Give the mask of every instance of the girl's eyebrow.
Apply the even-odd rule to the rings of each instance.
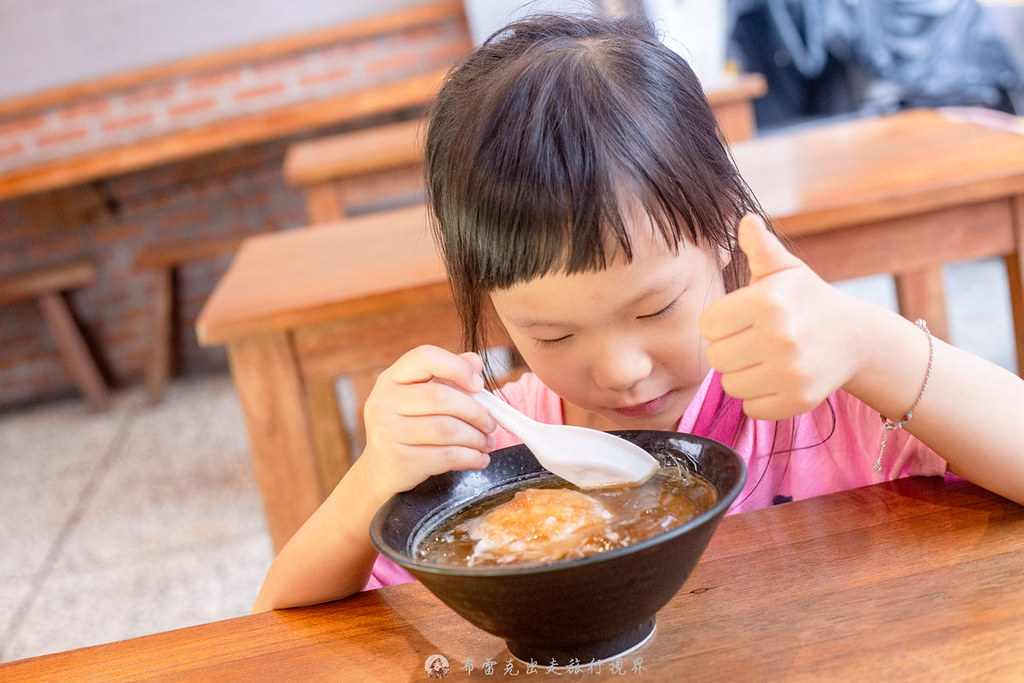
[[[679,282],[677,277],[667,277],[653,281],[642,291],[621,305],[620,310],[627,310],[641,303],[650,297],[663,293],[672,285]],[[516,325],[522,328],[559,327],[571,327],[571,325],[561,321],[546,320],[539,318],[526,318],[515,321]],[[680,287],[673,300],[679,297],[688,287],[680,283]]]

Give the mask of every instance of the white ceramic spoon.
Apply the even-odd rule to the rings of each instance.
[[[615,435],[583,427],[545,424],[532,420],[496,396],[485,390],[472,395],[502,427],[520,437],[544,468],[582,489],[600,488],[643,483],[660,468],[659,462],[640,447]]]

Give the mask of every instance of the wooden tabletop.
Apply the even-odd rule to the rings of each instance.
[[[740,172],[768,213],[791,236],[1024,193],[1024,124],[1021,119],[983,110],[941,110],[917,109],[866,119],[859,119],[736,143],[731,149]]]
[[[659,612],[654,638],[620,662],[626,678],[653,681],[706,680],[1024,680],[1024,508],[963,481],[946,482],[940,478],[916,478],[871,486],[726,517],[682,590]],[[492,679],[503,679],[510,654],[502,641],[466,623],[416,582],[365,593],[326,605],[256,615],[0,665],[3,681],[253,681],[427,681],[423,666],[428,656],[442,653],[452,665],[449,681],[484,676],[484,663],[493,662]],[[462,669],[470,659],[475,666],[471,677]],[[524,664],[511,662],[521,675],[528,675]],[[604,665],[602,676],[609,675],[614,662]],[[543,662],[535,675],[548,677]]]
[[[201,344],[218,344],[251,334],[285,329],[393,307],[397,301],[431,300],[449,293],[445,269],[430,236],[426,205],[417,205],[316,227],[257,236],[246,240],[203,308],[195,326]]]

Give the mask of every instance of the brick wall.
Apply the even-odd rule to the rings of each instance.
[[[201,237],[223,237],[294,228],[307,223],[302,195],[284,184],[282,169],[286,147],[295,141],[382,122],[381,117],[307,132],[285,139],[233,149],[83,185],[59,189],[0,202],[0,275],[87,258],[98,264],[99,283],[70,295],[70,303],[111,384],[122,385],[141,380],[148,347],[148,278],[133,268],[134,257],[142,246]],[[469,48],[468,32],[461,15],[427,25],[222,68],[57,104],[40,111],[20,112],[0,119],[0,172],[214,122],[242,114],[321,97],[444,67]],[[34,302],[0,307],[0,409],[75,393]],[[221,258],[188,264],[179,271],[177,324],[178,372],[192,373],[227,367],[223,349],[197,347],[193,327],[196,315],[231,259]],[[417,112],[399,112],[386,119],[404,118]]]

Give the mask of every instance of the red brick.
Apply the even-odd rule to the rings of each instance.
[[[154,119],[154,115],[148,112],[105,122],[102,126],[103,130],[108,132],[113,131],[140,126],[152,123]]]
[[[0,136],[9,134],[35,130],[45,125],[47,118],[43,115],[39,115],[31,117],[15,120],[0,125]]]
[[[25,149],[23,144],[19,142],[4,146],[0,146],[0,158],[15,156],[24,153]]]
[[[123,102],[127,104],[137,104],[166,99],[172,95],[176,89],[176,85],[172,83],[167,83],[159,85],[146,87],[142,89],[125,93],[122,97]]]
[[[333,81],[338,81],[352,77],[352,69],[345,68],[323,73],[306,76],[300,79],[301,86],[311,86]]]
[[[234,100],[238,101],[247,100],[278,94],[284,91],[285,87],[285,83],[273,83],[252,88],[237,92],[233,96]]]
[[[189,81],[188,86],[189,90],[197,90],[207,88],[220,86],[237,82],[242,80],[242,74],[241,70],[234,71],[220,72],[203,76],[199,76],[194,78]]]
[[[61,113],[61,117],[67,120],[103,114],[109,111],[111,104],[109,100],[103,100],[94,102],[76,105],[64,109]]]
[[[257,64],[252,67],[254,72],[261,75],[281,71],[296,71],[301,70],[308,66],[307,55],[296,56],[269,61]]]
[[[198,207],[190,210],[180,211],[165,215],[160,222],[160,227],[164,229],[204,223],[210,219],[210,212],[208,208]]]
[[[414,53],[409,53],[385,58],[372,62],[367,65],[367,71],[372,74],[378,74],[389,71],[397,71],[414,65],[420,61],[421,56]]]
[[[391,42],[397,44],[403,44],[412,43],[434,39],[441,37],[444,33],[444,26],[440,24],[432,24],[409,28],[394,34],[391,37]]]
[[[38,137],[37,144],[41,147],[45,147],[75,141],[85,138],[88,134],[88,130],[84,128],[75,129]]]
[[[102,245],[123,242],[136,239],[142,236],[143,232],[143,226],[139,224],[129,224],[127,225],[119,225],[107,226],[97,229],[93,234],[93,242]]]
[[[432,48],[427,54],[427,59],[431,61],[438,60],[447,62],[461,57],[467,53],[472,49],[472,44],[467,41],[442,45]]]
[[[53,238],[33,244],[28,248],[27,253],[30,259],[38,261],[54,259],[58,257],[65,256],[69,254],[78,256],[82,246],[81,235],[74,234],[69,236],[53,239]]]
[[[351,61],[360,55],[373,50],[375,47],[374,41],[360,41],[358,42],[345,44],[329,47],[319,52],[320,57],[327,62],[335,62],[346,63]]]
[[[181,104],[169,107],[167,111],[172,117],[188,115],[211,109],[217,105],[217,99],[210,97]]]

